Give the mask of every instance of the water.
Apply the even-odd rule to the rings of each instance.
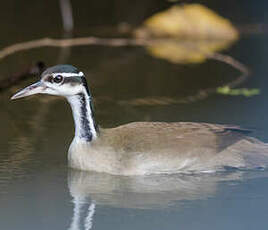
[[[73,135],[73,123],[70,108],[63,99],[43,95],[13,102],[9,101],[10,96],[19,89],[31,83],[34,79],[28,79],[0,94],[0,119],[1,123],[0,142],[0,229],[6,230],[23,229],[106,229],[251,229],[262,229],[267,226],[268,210],[268,171],[229,171],[224,173],[199,175],[170,175],[139,177],[124,177],[75,171],[67,168],[67,151]],[[96,100],[96,110],[98,123],[105,127],[111,127],[133,121],[190,121],[235,124],[256,130],[252,135],[268,143],[268,127],[267,108],[268,94],[267,61],[268,57],[267,38],[265,34],[245,35],[226,52],[246,64],[252,71],[251,77],[239,87],[256,88],[261,89],[261,94],[251,98],[239,96],[234,97],[212,94],[202,100],[184,104],[150,105],[130,105],[128,102],[141,98],[170,98],[175,100],[194,94],[200,90],[217,86],[236,78],[238,74],[233,68],[213,60],[198,65],[174,65],[165,60],[153,58],[141,47],[116,48],[95,46],[71,48],[67,62],[77,66],[86,74],[93,95]],[[0,22],[3,26],[1,47],[14,42],[37,38],[43,36],[60,36],[60,23],[57,11],[50,2],[46,7],[51,9],[52,19],[58,22],[50,25],[41,15],[38,26],[26,12],[23,18],[20,10],[30,11],[27,6],[14,5],[16,26],[5,27],[5,22]],[[35,60],[42,60],[52,66],[61,58],[62,50],[55,48],[42,48],[23,52],[19,52],[0,61],[0,76],[3,78]],[[42,5],[31,5],[32,17],[37,17]],[[85,35],[87,30],[83,23],[76,29],[78,34]],[[5,15],[14,6],[7,4],[1,11]],[[260,18],[260,6],[255,14]],[[95,19],[95,25],[101,19],[90,16]],[[240,13],[245,20],[246,12]],[[31,25],[26,29],[25,24]]]

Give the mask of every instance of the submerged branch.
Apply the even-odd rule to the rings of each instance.
[[[25,42],[19,43],[14,44],[4,48],[0,51],[0,59],[2,59],[14,53],[22,51],[36,48],[47,47],[62,47],[75,46],[92,45],[115,46],[143,46],[149,44],[149,43],[148,39],[147,41],[142,39],[135,39],[113,38],[109,39],[104,38],[90,37],[83,37],[85,38],[80,38],[60,39],[44,38]]]
[[[227,64],[231,66],[237,70],[241,72],[241,75],[236,79],[226,84],[223,85],[232,88],[237,86],[240,84],[245,81],[250,74],[250,70],[243,64],[232,57],[231,56],[218,53],[215,53],[208,55],[208,58],[222,62]]]
[[[94,45],[111,46],[115,47],[130,46],[147,46],[165,39],[139,39],[117,38],[109,38],[87,37],[81,38],[57,39],[48,38],[44,38],[36,40],[14,44],[4,48],[0,52],[0,59],[2,59],[17,52],[23,51],[36,48],[47,47],[69,47],[73,46]],[[135,99],[128,101],[119,101],[118,104],[141,105],[162,105],[183,103],[187,103],[197,101],[206,98],[209,94],[217,92],[218,87],[222,87],[227,86],[232,88],[237,86],[246,80],[250,73],[247,67],[230,56],[217,53],[211,53],[209,54],[204,54],[207,58],[219,61],[230,65],[240,72],[240,76],[236,79],[226,84],[213,88],[204,89],[199,91],[194,95],[183,98],[176,99],[172,98],[163,97],[159,98],[141,98]],[[9,79],[6,79],[0,82],[0,90],[9,87],[19,79],[24,79],[26,73],[29,74],[32,67],[21,72],[17,74]]]
[[[250,72],[248,68],[243,64],[238,61],[232,57],[231,56],[218,53],[213,53],[208,55],[207,54],[207,58],[219,61],[229,65],[240,72],[241,74],[235,79],[234,80],[217,87],[199,90],[196,94],[188,96],[181,98],[159,97],[135,98],[137,99],[127,100],[128,101],[122,100],[118,102],[118,103],[122,105],[143,106],[165,105],[176,104],[182,104],[194,102],[207,98],[210,94],[217,93],[219,89],[220,88],[227,87],[232,88],[236,87],[242,83],[250,76]]]

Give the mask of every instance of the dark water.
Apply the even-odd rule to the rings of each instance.
[[[0,140],[0,229],[6,230],[23,229],[179,229],[265,229],[268,221],[268,171],[252,171],[248,172],[238,171],[207,175],[179,175],[136,177],[122,177],[103,174],[79,172],[67,168],[67,151],[73,135],[73,123],[69,106],[63,99],[42,95],[14,102],[9,101],[10,96],[18,89],[27,85],[36,79],[28,79],[0,94],[0,119],[1,123]],[[107,128],[133,121],[201,121],[205,122],[235,124],[254,129],[253,135],[263,141],[268,142],[268,111],[267,107],[268,95],[267,61],[268,57],[267,38],[266,34],[252,34],[244,36],[224,53],[229,54],[247,65],[252,71],[251,77],[238,87],[257,88],[261,89],[261,94],[250,98],[239,96],[227,96],[212,94],[202,100],[197,100],[190,103],[168,103],[164,105],[155,102],[150,105],[133,105],[128,103],[139,98],[166,98],[176,100],[196,94],[199,90],[218,86],[238,77],[239,73],[226,64],[211,60],[201,64],[189,65],[176,65],[149,55],[143,47],[126,47],[116,48],[96,46],[86,46],[71,48],[66,62],[76,65],[86,74],[92,93],[95,98],[98,123]],[[40,18],[40,29],[29,17],[30,12],[37,17],[43,5],[33,4],[30,10],[27,6],[17,5],[13,4],[5,6],[16,15],[1,22],[3,26],[1,47],[8,44],[44,36],[61,36],[59,17],[51,1],[46,8],[51,7],[52,17],[45,23],[45,18]],[[16,53],[0,61],[0,73],[2,78],[37,60],[42,60],[49,65],[57,63],[65,51],[55,48],[43,48]],[[77,31],[78,35],[84,35],[87,27],[79,24]],[[24,27],[27,33],[23,33],[23,26],[27,23],[36,27]],[[261,18],[257,7],[255,13],[257,19]],[[158,7],[148,7],[147,14]],[[244,18],[248,11],[239,14]],[[20,8],[26,12],[24,18]],[[243,8],[250,9],[249,3]],[[18,30],[14,30],[16,21]],[[237,22],[241,22],[236,14]],[[5,26],[8,21],[10,27]]]

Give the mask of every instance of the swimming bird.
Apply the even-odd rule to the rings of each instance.
[[[45,70],[41,75],[41,80],[17,92],[11,99],[15,99],[37,94],[45,94],[56,95],[65,97],[71,106],[75,127],[75,133],[74,138],[69,148],[68,155],[69,166],[76,169],[101,172],[120,175],[138,175],[168,173],[189,173],[212,172],[224,170],[227,168],[244,168],[242,169],[265,167],[268,165],[268,145],[252,137],[247,136],[248,131],[237,126],[189,122],[175,122],[171,123],[163,122],[135,122],[112,128],[102,128],[97,125],[94,115],[94,108],[91,94],[84,74],[72,65],[56,65]]]

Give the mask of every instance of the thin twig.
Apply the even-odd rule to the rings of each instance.
[[[17,52],[36,48],[47,47],[61,47],[76,46],[91,45],[116,46],[144,46],[150,44],[151,40],[138,39],[110,38],[84,37],[82,38],[59,39],[45,38],[40,39],[19,43],[18,43],[8,46],[4,48],[0,51],[0,59],[2,59],[8,56]]]
[[[69,0],[59,0],[59,2],[62,18],[63,28],[66,33],[67,31],[67,33],[72,31],[74,26],[73,18],[72,9],[71,1]]]
[[[151,45],[156,42],[157,43],[164,39],[155,39],[151,40],[145,39],[113,38],[84,37],[82,38],[56,39],[48,38],[44,38],[36,40],[14,44],[4,48],[0,52],[0,60],[8,56],[17,52],[36,48],[47,47],[69,47],[74,46],[93,45],[112,46],[116,47],[127,46],[142,46]],[[218,87],[214,87],[216,88],[211,88],[200,90],[197,94],[176,100],[177,99],[163,98],[159,98],[135,99],[127,102],[123,101],[117,102],[120,104],[128,103],[127,104],[137,105],[146,104],[146,105],[167,104],[187,103],[206,98],[210,94],[216,92]],[[225,86],[234,87],[240,84],[246,80],[250,73],[247,67],[230,56],[217,53],[213,53],[209,54],[204,54],[208,58],[220,61],[229,65],[230,65],[241,72],[241,75],[236,79],[224,85]]]
[[[227,83],[225,83],[221,86],[199,90],[196,94],[188,96],[181,98],[159,97],[155,97],[137,98],[130,100],[124,100],[119,101],[117,102],[121,105],[144,106],[166,105],[175,104],[182,104],[194,102],[204,99],[210,95],[211,94],[216,93],[218,88],[220,87],[227,86],[231,88],[237,87],[239,85],[245,81],[250,75],[250,70],[243,64],[238,61],[232,57],[231,56],[218,53],[212,53],[206,55],[208,59],[216,60],[222,62],[231,66],[235,69],[239,71],[241,73],[238,78],[235,79]]]

